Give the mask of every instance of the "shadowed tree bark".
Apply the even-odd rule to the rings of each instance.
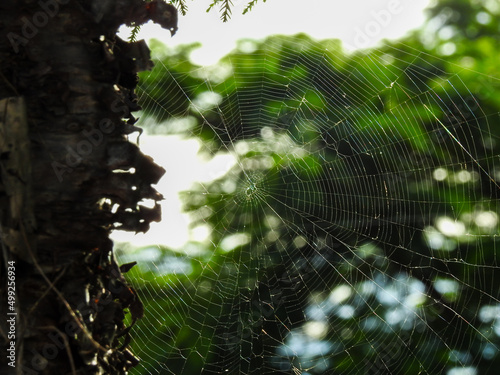
[[[1,374],[122,374],[139,362],[128,349],[130,324],[142,316],[142,304],[122,275],[132,264],[119,267],[114,259],[110,231],[116,229],[143,232],[148,230],[150,222],[160,220],[160,210],[157,203],[162,197],[152,186],[165,172],[128,139],[128,135],[139,130],[132,112],[139,109],[134,92],[138,71],[150,68],[149,50],[143,41],[128,43],[116,37],[116,31],[121,24],[139,25],[150,19],[175,33],[177,20],[176,9],[160,0],[146,3],[140,0],[3,0],[0,4],[0,228],[2,251],[2,264],[0,268],[1,317],[0,322]],[[145,200],[153,202],[147,206],[140,203]]]

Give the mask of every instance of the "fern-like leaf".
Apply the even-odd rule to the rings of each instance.
[[[206,11],[207,13],[210,12],[215,5],[221,1],[219,0],[214,0],[209,6]]]
[[[185,0],[171,0],[170,3],[176,7],[183,16],[185,16],[186,15],[188,10],[187,1]]]
[[[233,5],[232,0],[224,0],[222,1],[221,12],[221,18],[223,22],[227,22],[231,16],[232,10],[231,12],[231,8]]]
[[[220,4],[221,21],[226,22],[230,19],[232,12],[232,7],[233,5],[232,0],[213,0],[213,1],[209,6],[207,10],[208,13],[215,5]]]
[[[141,28],[140,24],[135,26],[133,26],[131,33],[131,34],[128,39],[130,43],[131,42],[136,42],[137,40],[137,36]]]
[[[249,2],[243,11],[242,15],[243,14],[245,14],[252,10],[252,9],[254,6],[259,0],[253,0]],[[263,0],[264,4],[266,1],[267,0]]]

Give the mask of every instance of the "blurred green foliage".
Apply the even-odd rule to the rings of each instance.
[[[140,96],[145,115],[159,124],[150,131],[177,133],[202,139],[207,156],[230,151],[238,161],[226,175],[210,183],[201,184],[184,193],[185,210],[193,216],[193,226],[209,226],[209,243],[190,243],[182,253],[162,248],[129,275],[145,303],[147,315],[135,328],[135,352],[142,356],[142,373],[183,374],[431,374],[450,373],[453,368],[472,369],[478,374],[492,374],[500,362],[498,347],[500,343],[500,270],[497,247],[500,161],[500,82],[498,75],[499,24],[500,8],[497,1],[439,1],[430,8],[427,25],[400,42],[388,42],[376,49],[346,54],[338,41],[315,41],[304,35],[271,37],[262,42],[243,41],[239,49],[222,59],[216,67],[201,68],[188,60],[195,45],[172,50],[153,42],[152,49],[161,58],[155,70],[141,76]]]

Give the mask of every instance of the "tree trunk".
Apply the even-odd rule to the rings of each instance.
[[[144,42],[126,43],[114,35],[121,24],[141,24],[150,19],[175,32],[177,17],[175,8],[159,0],[146,3],[140,0],[1,0],[0,7],[0,240],[2,246],[0,328],[1,374],[123,374],[138,361],[127,348],[129,340],[126,314],[130,314],[129,325],[142,316],[142,305],[122,274],[132,265],[119,266],[115,263],[109,232],[114,229],[146,232],[150,222],[161,220],[158,202],[162,197],[152,186],[165,172],[128,140],[128,134],[139,131],[131,112],[139,109],[134,92],[138,71],[150,68],[149,51]],[[145,199],[154,201],[152,209],[139,204]]]

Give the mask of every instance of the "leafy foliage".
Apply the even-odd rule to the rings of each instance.
[[[209,225],[211,235],[209,244],[190,243],[194,256],[165,249],[149,270],[161,263],[181,262],[190,272],[138,273],[133,281],[149,302],[150,309],[170,312],[163,323],[141,321],[137,334],[154,331],[153,347],[167,347],[170,355],[160,359],[153,349],[141,348],[145,356],[158,360],[145,365],[145,373],[166,362],[170,373],[218,373],[224,366],[231,373],[297,373],[299,368],[312,374],[353,374],[380,373],[431,374],[469,365],[484,375],[500,364],[497,352],[500,340],[478,313],[498,305],[500,280],[495,234],[485,232],[472,218],[489,212],[498,215],[499,189],[494,179],[500,169],[500,130],[496,125],[500,104],[500,83],[495,52],[499,45],[499,37],[490,31],[495,22],[483,23],[464,15],[480,37],[472,39],[463,34],[455,50],[442,47],[451,40],[438,38],[423,46],[426,30],[416,32],[401,43],[389,43],[379,49],[346,55],[337,41],[314,41],[304,35],[268,38],[247,51],[233,52],[220,62],[230,73],[206,73],[187,58],[194,46],[168,52],[156,71],[143,75],[140,95],[145,114],[175,133],[200,137],[209,156],[226,149],[238,155],[238,163],[224,176],[212,182],[198,185],[184,193],[185,209],[194,219],[193,226]],[[306,312],[320,311],[326,321],[323,337],[313,342],[318,348],[327,343],[333,352],[327,355],[292,352],[286,336],[307,327]],[[467,236],[443,236],[441,245],[431,244],[429,236],[438,221],[451,217],[466,228]],[[384,302],[381,293],[397,289],[399,300],[417,298],[409,319],[392,324],[387,317],[401,315],[400,304]],[[441,1],[432,11],[435,17],[470,9],[467,1]],[[432,177],[437,170],[455,177],[464,172],[478,176],[476,182],[466,185],[457,177],[441,180]],[[345,288],[352,290],[330,315],[326,306]],[[351,306],[356,313],[341,316],[339,308]],[[462,31],[452,20],[464,20],[453,16],[445,23]],[[217,100],[206,102],[207,93],[214,94]],[[226,3],[226,16],[230,16],[230,1]],[[431,54],[416,53],[426,48]]]

